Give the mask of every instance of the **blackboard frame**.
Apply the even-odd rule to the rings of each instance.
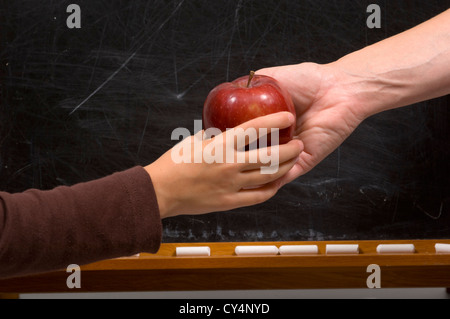
[[[174,11],[181,2],[173,2],[171,11],[160,19],[141,21],[150,28],[141,32],[124,32],[126,26],[136,29],[137,18],[117,21],[117,30],[108,25],[113,36],[103,42],[91,40],[92,50],[82,51],[85,31],[98,36],[104,32],[100,23],[89,27],[89,16],[102,22],[103,13],[89,15],[88,1],[77,1],[88,15],[80,30],[67,30],[64,25],[67,1],[60,1],[54,9],[43,5],[32,8],[33,1],[11,1],[6,5],[32,4],[22,10],[29,15],[28,23],[37,25],[48,46],[40,46],[38,37],[9,42],[8,54],[2,56],[1,75],[7,77],[6,86],[2,86],[2,115],[6,113],[0,133],[25,132],[23,128],[15,131],[8,125],[19,118],[29,130],[22,140],[12,139],[1,145],[1,173],[2,189],[17,191],[30,187],[50,187],[96,178],[133,165],[148,163],[170,147],[169,132],[179,126],[191,127],[192,119],[200,117],[203,98],[214,85],[247,73],[248,69],[313,60],[319,63],[329,62],[347,53],[412,26],[438,13],[446,6],[445,1],[412,1],[408,8],[398,2],[378,1],[386,15],[381,30],[366,29],[364,24],[368,2],[347,1],[345,10],[337,11],[327,5],[329,1],[316,1],[313,8],[303,7],[304,16],[296,17],[289,14],[287,22],[298,22],[302,43],[286,41],[296,31],[286,22],[262,29],[261,35],[270,34],[272,39],[282,34],[283,44],[271,49],[267,55],[254,49],[261,45],[266,51],[271,48],[254,39],[251,47],[240,47],[244,32],[235,27],[260,28],[259,24],[244,15],[237,21],[240,1],[230,1],[216,27],[221,37],[210,39],[203,48],[178,56],[163,46],[161,56],[168,57],[156,77],[147,71],[155,66],[149,62],[153,48],[169,43],[180,51],[185,43],[173,33],[177,21],[167,20],[179,13]],[[104,261],[81,268],[87,280],[83,291],[193,290],[197,289],[364,288],[368,262],[382,265],[385,287],[449,287],[450,260],[448,256],[433,254],[432,247],[435,242],[450,242],[448,230],[444,227],[433,233],[433,227],[448,222],[447,204],[449,184],[433,184],[426,195],[416,191],[413,195],[424,196],[423,203],[398,196],[396,185],[383,178],[403,168],[405,182],[397,188],[429,182],[427,173],[422,173],[418,180],[408,179],[414,171],[438,160],[445,169],[445,149],[440,149],[448,136],[449,96],[371,118],[338,150],[305,180],[299,180],[266,205],[229,213],[231,220],[225,221],[223,213],[194,218],[186,217],[165,221],[166,237],[160,254]],[[298,266],[310,261],[310,257],[277,257],[237,259],[229,251],[239,242],[265,244],[292,243],[292,239],[318,244],[321,248],[332,240],[355,243],[367,248],[362,256],[318,256],[319,262],[307,269]],[[31,277],[0,281],[0,291],[5,293],[46,292],[67,292],[65,270]],[[181,263],[172,254],[176,245],[204,245],[204,226],[209,233],[206,244],[214,247],[227,246],[227,256],[216,256],[210,259],[189,259],[190,268],[176,266]],[[292,201],[297,187],[302,189],[304,198],[313,195],[309,204],[325,205],[312,212],[304,212],[301,232],[284,235],[282,228],[264,229],[267,225],[288,224],[302,200]],[[397,235],[407,242],[414,241],[421,251],[415,255],[377,256],[366,234],[379,243],[397,243]],[[339,200],[343,189],[349,189],[359,196],[349,210],[339,209]],[[217,225],[243,224],[243,220],[258,226],[235,237],[231,236],[232,227],[218,229]],[[356,167],[351,160],[351,151],[362,147],[366,151]],[[58,67],[73,60],[78,67],[63,76]],[[171,27],[156,42],[149,34],[167,25]],[[193,67],[188,67],[198,58],[193,56],[211,44],[211,50]],[[54,160],[69,161],[67,167],[78,167],[62,175],[65,166],[53,167]],[[235,280],[221,286],[210,279],[221,275]],[[402,149],[404,161],[390,162],[385,159]],[[51,67],[43,71],[38,67],[48,59],[40,60],[36,52],[48,56]],[[33,110],[30,103],[36,97],[49,108]],[[276,9],[289,5],[292,1],[262,2],[270,10],[270,3],[276,3]],[[433,157],[424,157],[422,145],[431,144]],[[447,172],[436,165],[433,176],[445,177]],[[22,16],[15,14],[3,20],[14,24]],[[5,61],[15,55],[24,68],[15,68],[14,61]],[[59,136],[50,133],[63,128],[71,134]],[[224,262],[225,266],[208,272],[216,261]],[[377,155],[373,167],[365,166],[372,154]],[[178,63],[179,72],[175,78],[173,69],[162,69]],[[148,93],[143,83],[147,81],[157,86]],[[389,188],[389,203],[384,205],[383,192]],[[168,273],[173,276],[170,282],[157,281]],[[438,130],[429,130],[425,136],[418,133],[431,125]],[[83,152],[95,148],[106,149],[105,153]],[[404,130],[409,133],[399,141],[394,138]],[[352,169],[360,184],[348,179]],[[307,285],[298,279],[305,276],[312,276]],[[61,147],[61,141],[70,145],[72,153]],[[114,158],[106,168],[101,166],[106,158]],[[371,135],[379,136],[378,145],[373,139],[363,140]],[[383,233],[395,220],[401,220],[389,231]],[[2,39],[12,36],[4,33],[5,28],[0,28]],[[43,122],[37,122],[43,112],[48,118]],[[185,109],[175,121],[171,115]],[[190,10],[181,22],[192,19]],[[31,75],[25,76],[30,67],[37,67]],[[262,14],[270,19],[278,11]],[[409,156],[418,155],[418,160],[408,162]],[[102,47],[108,40],[114,43],[108,48]],[[156,134],[144,134],[148,126]],[[291,210],[283,218],[287,203]],[[176,107],[167,111],[168,101]],[[410,144],[415,138],[419,136],[419,144]],[[327,12],[333,18],[319,18]],[[242,51],[254,51],[242,58]],[[38,90],[48,90],[49,95],[40,94]],[[114,132],[120,133],[116,139],[110,139]],[[116,73],[114,81],[105,82]],[[329,218],[330,212],[335,214],[335,220]],[[197,22],[200,40],[202,30]],[[411,216],[415,223],[406,223]],[[191,280],[184,280],[187,271]],[[145,40],[135,42],[134,36]],[[72,162],[75,151],[79,157]],[[329,49],[330,42],[338,45]],[[84,80],[88,85],[78,86]],[[294,55],[295,49],[303,52]]]

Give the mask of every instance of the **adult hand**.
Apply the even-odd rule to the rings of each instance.
[[[345,75],[340,73],[330,65],[321,65],[313,63],[304,63],[300,64],[262,69],[255,73],[270,76],[278,80],[282,86],[290,92],[296,109],[297,115],[296,138],[304,143],[304,150],[299,156],[299,160],[294,167],[283,179],[282,183],[286,184],[307,173],[337,148],[355,129],[365,118],[355,96],[348,93],[346,85],[336,85],[337,83],[342,84]]]
[[[297,110],[297,138],[304,143],[305,150],[300,155],[300,160],[282,181],[287,183],[308,172],[341,144],[363,120],[370,116],[384,111],[409,105],[426,100],[450,94],[450,78],[448,70],[450,63],[450,9],[411,29],[349,54],[332,63],[324,65],[309,63],[263,69],[256,73],[274,77],[291,93]]]

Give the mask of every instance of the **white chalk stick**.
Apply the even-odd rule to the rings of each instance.
[[[415,253],[415,246],[412,244],[381,244],[377,246],[377,253],[381,254],[386,253]]]
[[[435,245],[436,253],[450,254],[450,244],[441,244],[439,243]]]
[[[293,255],[312,254],[317,254],[319,253],[318,246],[316,245],[284,245],[279,248],[280,255]]]
[[[242,256],[243,255],[278,255],[279,251],[277,247],[275,246],[236,246],[235,251],[236,255]]]
[[[176,250],[176,255],[181,257],[186,256],[210,256],[210,247],[203,246],[201,247],[177,247]]]
[[[359,254],[359,245],[335,244],[337,245],[331,244],[327,245],[326,246],[326,254]]]

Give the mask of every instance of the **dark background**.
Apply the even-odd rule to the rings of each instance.
[[[151,163],[177,143],[169,138],[176,127],[193,128],[194,119],[200,119],[204,100],[212,87],[263,67],[311,61],[321,63],[331,62],[348,53],[417,25],[450,7],[450,1],[370,1],[340,0],[212,1],[76,0],[70,1],[0,0],[1,103],[0,118],[0,191],[17,192],[31,188],[50,189],[59,185],[69,185],[102,177],[113,172]],[[449,96],[380,114],[365,121],[345,143],[313,171],[284,188],[267,203],[226,213],[180,217],[164,220],[164,242],[395,239],[450,238],[450,112]],[[371,3],[379,4],[382,11],[382,29],[368,29],[366,8]],[[81,29],[68,29],[66,8],[71,2],[81,6]]]

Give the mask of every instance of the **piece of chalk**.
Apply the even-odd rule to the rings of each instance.
[[[381,244],[377,246],[377,253],[381,254],[386,253],[415,253],[415,246],[412,244]]]
[[[245,255],[278,255],[279,251],[279,249],[275,246],[237,246],[235,249],[235,253],[240,256]]]
[[[183,257],[184,256],[210,256],[210,247],[177,247],[176,250],[176,255],[179,256]]]
[[[335,244],[328,244],[330,245],[326,245],[326,254],[359,254],[359,245],[353,245],[339,244],[333,245]]]
[[[317,245],[284,245],[279,248],[279,251],[281,255],[292,255],[311,254],[318,254],[319,250]]]
[[[435,245],[436,253],[439,253],[450,254],[450,244],[439,244],[439,243]]]

